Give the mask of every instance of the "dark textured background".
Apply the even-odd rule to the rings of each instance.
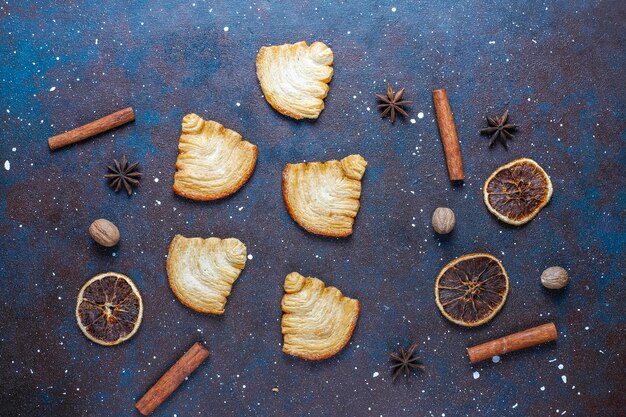
[[[624,107],[626,8],[622,1],[445,2],[292,2],[128,1],[10,1],[1,3],[0,200],[2,330],[0,340],[0,416],[134,416],[133,402],[196,340],[205,341],[213,356],[155,413],[160,416],[411,416],[520,415],[614,416],[626,414],[624,273],[625,155]],[[258,166],[250,181],[233,197],[205,204],[180,198],[171,192],[181,118],[189,111],[219,121],[259,146]],[[291,220],[281,198],[281,171],[286,163],[340,158],[360,152],[370,162],[363,183],[362,206],[350,239],[325,239],[306,233]],[[349,346],[328,361],[309,363],[281,353],[280,301],[284,276],[293,270],[320,278],[362,302],[362,314]],[[253,257],[234,287],[223,317],[195,313],[176,300],[168,287],[164,266],[169,241],[175,235],[236,237],[244,241]],[[260,46],[299,41],[325,41],[335,53],[335,72],[325,109],[317,121],[297,121],[281,116],[265,102],[255,75],[254,59]],[[442,318],[434,303],[433,283],[438,270],[452,258],[474,251],[489,251],[502,259],[513,284],[506,306],[492,322],[477,329],[461,329]],[[90,343],[79,331],[73,313],[77,291],[90,276],[110,269],[131,275],[143,294],[146,312],[139,333],[130,341],[110,349]],[[495,167],[523,155],[537,160],[552,177],[554,198],[535,220],[521,228],[506,227],[486,211],[481,198],[481,184]],[[470,366],[464,347],[551,320],[559,327],[559,342]],[[430,95],[431,88],[447,87],[460,136],[466,174],[464,186],[452,187],[448,181]],[[128,105],[136,109],[136,122],[87,142],[51,153],[45,139]],[[145,177],[133,197],[111,192],[103,178],[106,164],[124,154],[140,164]],[[428,368],[409,383],[391,382],[387,352],[419,340],[419,353]],[[488,139],[477,135],[487,113],[498,113],[507,107],[520,130],[508,148],[487,148]],[[410,117],[393,125],[378,116],[374,92],[384,92],[387,81],[407,88]],[[86,233],[89,223],[100,216],[114,221],[122,231],[122,243],[110,251],[96,246]],[[559,264],[570,270],[571,284],[562,292],[545,291],[538,281],[542,269]],[[454,208],[458,225],[450,237],[436,237],[430,226],[431,212],[439,205]]]

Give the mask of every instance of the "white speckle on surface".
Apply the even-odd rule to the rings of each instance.
[[[95,45],[98,45],[98,40],[96,37],[95,41]]]
[[[540,387],[541,392],[542,391],[545,391],[546,387],[545,389],[545,386],[544,386]]]
[[[518,405],[518,403],[515,403],[512,407],[512,408],[516,408]]]
[[[229,31],[229,27],[227,26],[225,26],[224,29],[225,32],[228,32]]]
[[[489,44],[494,44],[497,42],[493,41],[489,41]]]
[[[500,357],[496,355],[497,356],[493,356],[492,358],[492,362],[495,363],[501,362],[500,361]]]
[[[50,88],[49,91],[51,92],[56,90],[56,86],[55,88],[54,86]]]
[[[410,122],[413,124],[417,123],[416,122],[416,120],[414,119],[410,119]]]
[[[11,166],[10,167],[10,163],[7,159],[4,164],[4,166],[5,170],[9,171]]]
[[[396,7],[392,7],[391,10],[392,12],[396,12],[397,11]]]
[[[373,375],[374,379],[375,378],[379,376],[379,372],[374,372]]]
[[[161,205],[163,203],[161,201],[157,200],[155,200],[155,201],[157,205]]]
[[[478,371],[474,371],[473,373],[473,377],[474,379],[478,379],[480,377],[480,373]]]
[[[564,366],[563,364],[559,364],[558,367],[559,370],[561,370],[565,367]]]
[[[154,178],[154,182],[157,183],[159,182],[159,178]]]
[[[251,260],[253,259],[253,255],[252,254],[248,254],[247,257],[250,261]]]
[[[12,150],[12,152],[16,152],[17,149],[15,148],[17,147],[13,147]]]
[[[419,112],[417,117],[420,119],[424,118],[424,114],[423,112]]]
[[[240,102],[236,102],[236,106],[239,107],[241,105]]]
[[[563,383],[567,383],[567,377],[566,375],[562,375],[561,378],[563,382]]]

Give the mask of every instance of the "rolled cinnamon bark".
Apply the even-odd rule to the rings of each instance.
[[[128,107],[99,119],[59,135],[48,138],[48,142],[50,150],[55,150],[63,147],[86,139],[127,123],[133,121],[135,117],[132,107]]]
[[[446,159],[450,180],[454,181],[463,180],[464,176],[463,166],[460,147],[452,113],[449,103],[446,89],[432,90],[432,95],[442,142]]]
[[[471,363],[476,363],[497,355],[500,355],[538,345],[544,343],[557,340],[558,336],[556,327],[553,322],[522,331],[469,348],[467,350]]]
[[[146,416],[150,414],[166,400],[178,387],[209,355],[209,351],[201,344],[197,342],[146,392],[146,393],[135,405],[139,412]]]

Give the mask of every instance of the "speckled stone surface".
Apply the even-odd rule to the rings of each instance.
[[[626,414],[624,274],[625,58],[626,8],[621,1],[446,2],[276,2],[132,1],[12,1],[0,4],[0,136],[0,260],[2,321],[0,339],[0,416],[135,416],[134,403],[194,341],[205,341],[212,355],[157,412],[156,416],[614,416]],[[180,198],[171,192],[181,118],[189,111],[220,122],[259,146],[258,167],[249,182],[233,197],[205,204]],[[358,152],[370,162],[363,183],[362,206],[351,238],[329,239],[311,235],[293,223],[281,199],[281,171],[287,162],[336,159]],[[321,362],[306,362],[281,353],[280,306],[284,276],[293,270],[322,279],[361,301],[361,315],[350,344],[337,356]],[[169,241],[176,235],[236,237],[245,242],[251,256],[230,297],[223,317],[198,314],[180,304],[169,289],[164,268]],[[277,114],[264,99],[255,75],[255,57],[260,46],[299,41],[325,41],[335,53],[335,71],[325,109],[317,121],[295,121]],[[492,322],[477,329],[462,329],[444,320],[434,304],[433,283],[440,268],[453,258],[474,251],[487,251],[501,258],[512,280],[508,302]],[[74,319],[75,296],[86,279],[107,269],[131,275],[143,294],[146,315],[134,339],[111,349],[95,345],[82,335]],[[555,190],[551,203],[531,223],[519,228],[508,227],[487,212],[482,201],[481,184],[496,167],[522,155],[536,159],[552,177]],[[560,330],[558,342],[471,366],[465,347],[552,320]],[[447,87],[460,138],[467,178],[462,186],[450,186],[429,91]],[[45,139],[131,104],[136,109],[136,122],[86,142],[51,153]],[[106,163],[125,154],[140,165],[145,177],[133,197],[110,191],[103,178]],[[426,369],[409,383],[391,382],[387,352],[416,340]],[[487,115],[508,108],[520,129],[507,150],[478,135]],[[378,116],[374,93],[385,91],[386,83],[406,88],[410,117],[394,124]],[[121,243],[111,250],[98,247],[86,233],[91,221],[101,216],[114,221],[122,233]],[[435,236],[429,222],[436,206],[450,206],[457,215],[457,229],[448,237]],[[563,292],[543,290],[538,276],[552,264],[568,268],[572,280]]]

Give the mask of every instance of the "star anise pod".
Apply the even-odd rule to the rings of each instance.
[[[393,371],[392,378],[394,382],[398,376],[403,372],[408,382],[412,369],[424,369],[424,365],[419,361],[418,357],[414,356],[414,352],[417,346],[417,342],[415,342],[405,352],[404,348],[400,348],[399,352],[390,353],[391,360],[395,363],[390,367]]]
[[[517,129],[516,125],[508,123],[508,108],[501,117],[491,117],[487,116],[487,120],[490,127],[479,130],[481,134],[487,134],[491,135],[489,147],[493,146],[496,140],[503,144],[504,147],[508,149],[506,139],[511,139],[513,136],[513,132]]]
[[[110,181],[109,185],[117,192],[123,187],[125,188],[129,196],[132,194],[132,186],[139,184],[139,180],[142,175],[137,169],[139,162],[129,165],[126,156],[124,155],[120,164],[115,158],[113,161],[115,166],[107,166],[108,170],[112,172],[104,176]]]
[[[380,94],[376,94],[376,97],[384,103],[378,105],[378,108],[382,110],[381,117],[385,118],[389,113],[391,122],[393,125],[396,115],[396,111],[404,116],[408,116],[407,112],[400,106],[408,105],[414,102],[410,101],[401,101],[405,89],[401,88],[395,95],[389,83],[388,84],[387,93],[386,97]]]

